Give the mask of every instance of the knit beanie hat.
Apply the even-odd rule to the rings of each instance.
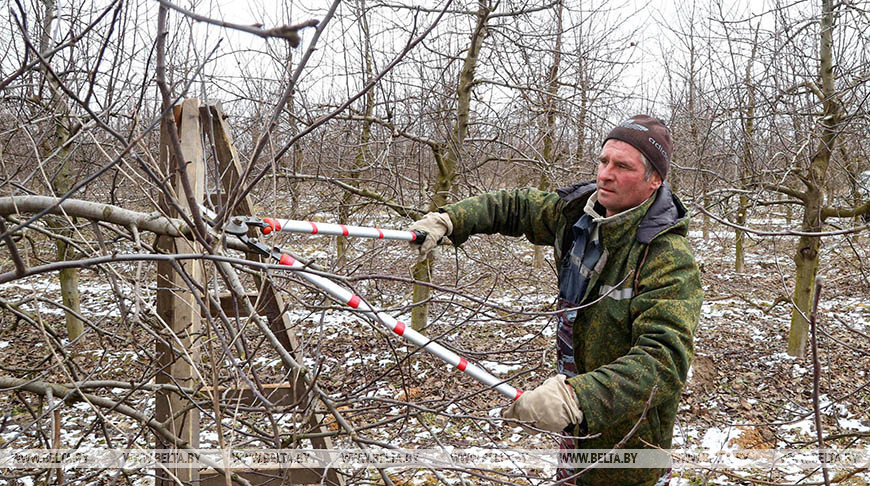
[[[670,162],[673,152],[673,143],[668,129],[662,120],[646,115],[637,115],[624,121],[610,131],[604,141],[615,139],[628,143],[643,153],[660,175],[662,180],[666,179]]]

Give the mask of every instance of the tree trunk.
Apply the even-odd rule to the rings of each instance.
[[[70,340],[78,338],[83,333],[83,323],[75,314],[80,314],[81,304],[79,285],[79,270],[75,268],[70,268],[59,271],[59,277],[63,304],[73,312],[65,311],[65,316],[67,333]],[[61,196],[72,188],[74,179],[70,161],[70,148],[61,148],[56,155],[61,164],[52,183],[52,188],[57,196]],[[73,230],[69,228],[67,218],[60,216],[46,218],[47,225],[60,235],[67,237],[73,237]],[[64,120],[56,120],[56,130],[52,145],[56,147],[62,147],[69,139],[69,132],[64,125]],[[65,241],[57,240],[56,245],[56,257],[58,261],[71,260],[75,259],[74,251]],[[46,153],[54,152],[46,146]]]
[[[755,126],[755,106],[756,102],[755,89],[751,75],[752,68],[757,51],[758,41],[758,32],[756,28],[755,42],[752,49],[751,54],[746,66],[744,82],[747,90],[747,103],[743,112],[743,153],[741,167],[741,172],[738,176],[741,182],[740,188],[745,191],[750,190],[752,183],[753,146]],[[745,232],[738,229],[735,234],[735,271],[742,274],[745,269]],[[749,199],[745,192],[741,192],[738,202],[738,208],[736,225],[746,226],[748,217]]]
[[[694,42],[694,25],[690,25],[691,32],[689,52],[689,90],[688,109],[690,128],[690,133],[693,145],[692,149],[697,157],[697,167],[701,170],[703,167],[704,155],[701,146],[696,111],[696,95],[697,91],[696,82],[696,73],[695,64],[697,57]],[[705,172],[699,170],[698,177],[700,178],[702,197],[702,205],[705,210],[709,210],[710,203],[708,178]],[[704,212],[702,219],[702,229],[704,242],[709,239],[710,217]]]
[[[813,296],[814,287],[819,265],[819,259],[820,237],[803,236],[799,238],[797,250],[794,256],[794,260],[796,267],[796,276],[790,332],[788,347],[788,354],[792,356],[804,357],[809,327],[808,319]],[[802,227],[802,231],[821,231],[820,215],[822,203],[822,193],[818,191],[807,191],[807,196]]]
[[[486,0],[479,0],[476,25],[471,37],[471,42],[461,69],[457,91],[456,123],[452,131],[451,138],[446,144],[432,148],[437,167],[436,183],[432,200],[429,210],[433,211],[449,202],[458,164],[461,159],[464,141],[468,132],[471,97],[476,69],[482,44],[487,34],[487,24],[490,12]],[[413,290],[413,303],[417,304],[412,313],[412,328],[419,331],[426,326],[428,318],[428,304],[424,303],[430,298],[430,287],[415,284]],[[415,265],[413,269],[414,279],[426,282],[431,282],[431,270],[434,257],[431,253],[428,259]]]
[[[823,222],[822,209],[824,205],[823,188],[830,159],[841,123],[842,112],[836,97],[833,67],[833,7],[832,0],[822,0],[822,5],[819,76],[822,83],[820,96],[825,108],[820,122],[822,133],[817,149],[808,169],[804,183],[807,187],[803,200],[802,232],[821,232]],[[808,316],[813,297],[815,279],[818,272],[820,240],[818,236],[802,236],[799,240],[798,246],[794,259],[796,266],[796,279],[793,297],[793,308],[788,348],[788,355],[800,357],[804,357],[809,325]]]
[[[561,1],[556,8],[556,32],[553,61],[548,72],[547,90],[544,102],[545,108],[545,124],[542,153],[544,165],[541,169],[541,175],[538,189],[548,191],[552,187],[548,175],[548,169],[556,164],[559,158],[557,152],[554,148],[554,142],[556,126],[556,100],[558,92],[558,83],[561,58],[563,24],[562,19],[562,6]],[[540,270],[544,265],[544,247],[536,244],[534,248],[533,265],[534,270]]]
[[[364,167],[369,159],[368,145],[371,139],[371,129],[372,123],[371,119],[374,109],[374,90],[372,89],[365,94],[364,119],[359,141],[359,147],[354,163],[355,167],[350,173],[350,185],[357,186],[356,180],[361,176],[360,168]],[[373,75],[370,38],[365,6],[365,2],[360,0],[359,4],[360,26],[366,75],[363,80],[364,84],[369,82]],[[354,194],[345,190],[338,208],[338,218],[340,224],[348,224],[350,213],[350,206],[356,198]],[[339,236],[336,240],[337,266],[343,266],[346,262],[346,257],[348,242],[347,237]]]
[[[580,59],[581,78],[580,85],[580,97],[581,97],[579,113],[577,117],[577,146],[575,156],[578,165],[582,165],[585,155],[585,133],[587,112],[589,103],[588,88],[589,90],[588,82],[586,75],[583,71],[583,57],[579,55]]]
[[[709,238],[709,231],[711,223],[709,216],[705,213],[703,216],[702,223],[703,240],[708,242]],[[709,210],[711,201],[707,191],[708,191],[706,177],[702,176],[704,178],[703,193],[702,199],[704,208]]]
[[[58,80],[46,69],[44,73],[52,97],[46,106],[52,114],[51,121],[54,133],[52,137],[46,137],[46,141],[42,145],[42,159],[45,160],[51,157],[57,160],[57,168],[51,181],[51,189],[58,196],[62,196],[74,186],[74,176],[71,160],[71,149],[66,145],[72,135],[72,121],[69,115],[69,109],[63,98]],[[59,271],[59,277],[63,304],[73,312],[65,311],[66,328],[69,340],[77,339],[83,333],[83,323],[75,314],[80,312],[79,272],[77,268],[70,268]],[[45,12],[40,48],[41,53],[50,50],[51,30],[57,7],[55,0],[43,0]],[[46,218],[47,225],[60,235],[66,237],[71,237],[74,231],[68,227],[68,220],[62,216]],[[56,243],[56,256],[58,261],[75,259],[73,249],[59,239]]]
[[[735,229],[735,272],[739,273],[743,273],[745,269],[745,232],[739,229]],[[739,197],[738,209],[736,221],[736,224],[740,226],[745,226],[747,218],[746,217],[747,213],[748,199],[745,195],[741,194]]]

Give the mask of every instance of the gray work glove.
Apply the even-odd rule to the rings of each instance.
[[[548,379],[540,386],[530,391],[524,393],[502,413],[502,417],[532,422],[535,427],[552,432],[561,432],[570,424],[576,425],[581,423],[583,416],[574,389],[566,383],[566,376],[561,373]]]
[[[442,238],[451,234],[453,230],[453,224],[449,217],[446,213],[430,212],[410,226],[409,230],[417,230],[426,232],[427,236],[423,242],[418,245],[419,255],[417,261],[420,262],[426,259]]]

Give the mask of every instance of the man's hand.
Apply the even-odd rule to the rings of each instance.
[[[418,262],[425,260],[443,237],[451,234],[453,229],[453,224],[449,217],[446,213],[430,212],[410,226],[409,230],[416,230],[423,231],[427,233],[425,240],[419,245],[418,250],[419,251]]]
[[[575,392],[571,386],[567,384],[565,375],[559,374],[548,379],[541,385],[533,390],[524,393],[509,407],[502,413],[502,417],[532,422],[534,426],[551,432],[562,432],[568,425],[581,423],[583,417]]]

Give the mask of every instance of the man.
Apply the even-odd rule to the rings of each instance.
[[[503,416],[523,421],[552,432],[569,431],[580,439],[566,436],[561,445],[563,449],[610,449],[622,442],[622,449],[670,448],[678,403],[693,356],[693,333],[698,321],[703,295],[697,267],[687,238],[688,216],[683,204],[672,194],[666,180],[673,149],[670,133],[661,120],[640,114],[616,126],[603,141],[596,182],[582,183],[550,193],[531,189],[493,192],[470,198],[428,214],[411,227],[429,233],[420,250],[422,258],[446,235],[458,246],[474,233],[524,235],[535,245],[553,245],[558,270],[559,304],[557,331],[557,374],[523,395],[507,409]],[[668,470],[596,468],[565,482],[586,485],[644,485],[667,484]],[[559,470],[561,480],[579,471]]]

